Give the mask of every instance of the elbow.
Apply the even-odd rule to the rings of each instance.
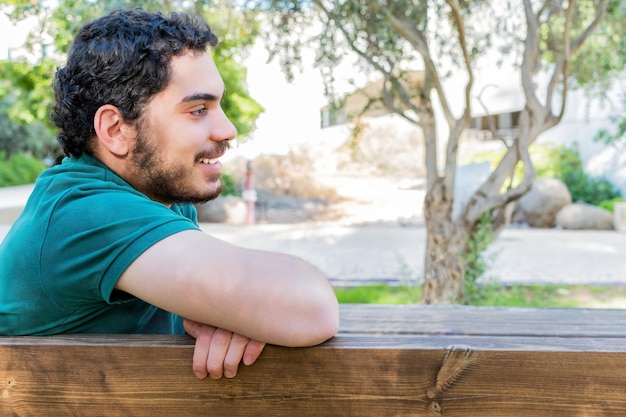
[[[339,327],[339,316],[338,305],[335,299],[335,305],[325,311],[322,318],[318,320],[316,327],[316,331],[311,335],[312,339],[310,345],[317,345],[330,339],[338,333]]]
[[[297,332],[297,338],[292,341],[292,346],[306,347],[318,345],[330,339],[336,335],[339,329],[339,308],[337,300],[333,292],[332,296],[314,306],[309,312],[306,324],[301,327],[303,331]]]

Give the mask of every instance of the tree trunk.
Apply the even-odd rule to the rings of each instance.
[[[463,260],[462,255],[467,241],[464,231],[452,219],[452,192],[447,190],[443,178],[439,178],[428,190],[424,202],[424,213],[427,231],[427,238],[425,256],[424,279],[422,302],[426,304],[451,303],[457,303],[462,297],[464,288],[463,283]]]

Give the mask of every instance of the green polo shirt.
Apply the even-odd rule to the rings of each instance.
[[[114,288],[121,275],[134,260],[155,243],[173,234],[186,230],[199,230],[195,208],[191,205],[176,204],[169,207],[151,200],[136,190],[95,158],[85,155],[79,158],[66,158],[62,164],[44,171],[38,179],[22,214],[15,222],[0,246],[0,335],[44,335],[64,333],[149,333],[163,334],[183,333],[181,319]]]

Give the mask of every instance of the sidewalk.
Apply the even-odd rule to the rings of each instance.
[[[217,237],[245,247],[290,253],[308,260],[317,266],[329,276],[335,285],[350,285],[366,282],[397,281],[416,282],[422,278],[425,244],[425,229],[423,225],[402,226],[396,223],[353,226],[336,223],[302,223],[243,226],[233,226],[218,224],[202,224],[203,230]],[[491,266],[487,274],[488,278],[505,283],[602,284],[626,284],[626,233],[607,231],[568,231],[553,229],[535,229],[510,227],[504,231],[490,247],[488,251]],[[16,207],[20,208],[30,193],[32,186],[0,188],[0,240],[4,238],[10,227]]]
[[[209,234],[240,245],[260,249],[281,251],[303,257],[319,267],[339,286],[374,281],[420,281],[423,273],[426,232],[423,226],[404,227],[396,225],[373,225],[357,227],[353,226],[305,224],[295,225],[258,225],[249,227],[217,225],[202,225]],[[626,234],[610,231],[571,231],[552,229],[511,228],[504,230],[487,252],[490,267],[486,278],[505,283],[598,284],[626,284]]]

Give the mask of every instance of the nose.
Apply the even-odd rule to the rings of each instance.
[[[233,123],[229,119],[221,108],[220,108],[219,112],[215,112],[216,118],[215,122],[211,131],[211,140],[219,142],[220,141],[226,141],[234,139],[237,135],[237,130]]]

